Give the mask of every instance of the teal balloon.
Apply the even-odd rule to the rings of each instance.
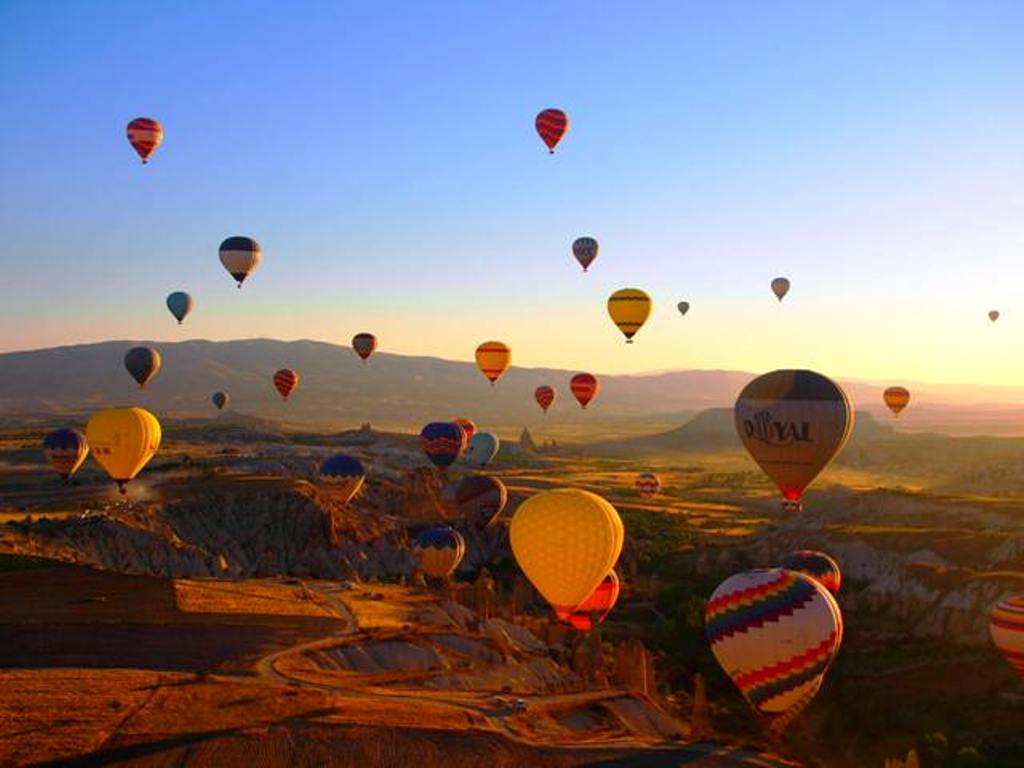
[[[480,467],[486,466],[495,456],[498,452],[500,445],[500,441],[493,433],[487,432],[477,432],[473,436],[465,453],[466,460],[471,464]]]
[[[187,292],[177,291],[168,295],[166,301],[167,306],[171,313],[177,320],[180,325],[192,310],[194,303],[192,298]]]

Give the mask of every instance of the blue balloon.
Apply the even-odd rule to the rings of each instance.
[[[440,469],[444,470],[456,461],[466,448],[466,434],[461,426],[452,422],[433,422],[426,425],[421,432],[422,447],[429,460]]]
[[[365,468],[360,460],[349,455],[340,453],[330,457],[322,463],[320,470],[320,475],[325,478],[334,478],[365,477]]]
[[[453,550],[464,548],[465,544],[461,534],[449,526],[442,525],[429,528],[422,531],[416,536],[416,546],[420,549]]]
[[[488,432],[477,432],[472,438],[466,451],[465,456],[467,461],[475,466],[482,467],[486,466],[495,456],[498,452],[501,443],[495,434]]]
[[[168,295],[166,301],[167,306],[173,316],[177,319],[180,325],[183,321],[192,310],[194,303],[192,298],[187,292],[177,291]]]

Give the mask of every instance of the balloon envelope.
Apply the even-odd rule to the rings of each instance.
[[[771,289],[780,302],[781,302],[789,291],[791,286],[789,280],[783,277],[779,277],[772,280],[771,285]]]
[[[564,111],[553,108],[549,108],[540,112],[535,119],[535,127],[542,140],[548,148],[552,154],[555,148],[568,131],[569,123],[568,117]]]
[[[638,493],[642,498],[652,498],[657,495],[661,488],[661,482],[659,476],[653,473],[645,472],[638,475],[635,480],[635,486]]]
[[[259,265],[262,258],[262,250],[259,244],[251,238],[243,236],[233,236],[224,240],[220,246],[219,253],[221,263],[237,282],[239,289],[248,276],[252,274]]]
[[[437,526],[423,530],[416,538],[414,548],[423,572],[434,578],[443,578],[449,576],[455,570],[465,554],[465,541],[459,533],[449,526]]]
[[[488,341],[479,345],[475,354],[477,364],[479,368],[492,385],[501,377],[508,368],[511,362],[511,351],[509,347],[500,341]]]
[[[616,603],[619,596],[621,587],[619,577],[613,569],[598,585],[584,601],[571,611],[560,610],[556,612],[559,619],[570,624],[580,631],[588,631],[593,627],[592,616],[596,615],[598,623],[603,623]]]
[[[827,590],[808,576],[782,569],[765,569],[745,572],[729,577],[713,592],[705,607],[706,634],[716,659],[754,709],[767,723],[770,729],[778,733],[808,704],[820,687],[823,677],[839,648],[842,632],[839,608]]]
[[[106,409],[94,415],[86,427],[86,437],[94,459],[124,491],[124,484],[133,479],[159,449],[162,434],[159,422],[153,414],[140,407]]]
[[[299,384],[299,376],[297,372],[291,369],[281,369],[276,371],[273,377],[273,385],[283,400],[287,400],[289,396]]]
[[[681,315],[685,315],[689,310],[690,306],[689,302],[681,301],[677,304],[677,308]]]
[[[222,410],[229,401],[229,394],[220,391],[213,394],[211,398],[212,402],[218,410]]]
[[[465,452],[466,460],[471,464],[481,468],[490,463],[498,452],[500,446],[500,442],[496,435],[490,432],[477,432],[469,442]]]
[[[649,296],[643,290],[632,288],[623,288],[613,293],[609,298],[607,304],[608,313],[615,324],[624,335],[627,343],[632,343],[634,335],[639,331],[649,317],[652,307],[652,302]]]
[[[536,401],[541,407],[545,414],[556,399],[556,391],[552,386],[543,385],[536,388],[534,395]]]
[[[778,370],[763,375],[748,383],[739,395],[734,408],[735,425],[741,441],[754,460],[783,493],[786,508],[799,508],[799,501],[805,489],[841,450],[848,438],[853,425],[853,413],[843,389],[826,377],[810,370]]]
[[[359,490],[362,486],[366,475],[362,462],[357,458],[340,452],[330,457],[322,463],[319,472],[321,482],[332,491],[335,496],[339,497],[342,503],[349,501]]]
[[[49,463],[65,480],[70,479],[85,460],[89,451],[86,435],[77,429],[63,428],[54,431],[46,435],[43,441],[43,451]]]
[[[782,557],[779,564],[782,568],[800,573],[809,577],[821,584],[833,595],[837,594],[841,585],[841,573],[838,563],[831,557],[823,552],[812,550],[796,550]]]
[[[896,417],[902,412],[909,403],[910,399],[910,393],[906,388],[898,386],[894,386],[886,389],[883,394],[883,399],[886,405]]]
[[[531,582],[555,610],[572,610],[586,599],[613,567],[621,552],[624,536],[623,526],[617,511],[608,501],[591,492],[577,489],[556,489],[537,493],[522,503],[515,512],[510,527],[510,544],[517,563]]]
[[[988,314],[990,321],[994,322],[1000,318],[1000,312],[996,310],[991,310]]]
[[[134,347],[127,352],[124,358],[125,367],[138,384],[140,388],[144,388],[161,367],[161,356],[155,349],[148,347]]]
[[[584,272],[587,271],[591,263],[598,257],[599,245],[597,240],[591,237],[580,237],[575,240],[572,245],[572,250],[575,257],[582,267]]]
[[[352,340],[352,347],[361,358],[365,362],[375,350],[377,346],[377,338],[372,334],[363,332],[355,335]]]
[[[142,161],[144,165],[163,141],[164,133],[161,125],[156,119],[140,117],[130,121],[126,130],[127,139]]]
[[[1009,595],[999,602],[993,609],[990,616],[990,634],[993,642],[1024,681],[1024,594]]]
[[[421,432],[421,443],[423,451],[431,462],[442,471],[453,464],[465,450],[467,442],[465,432],[460,425],[451,422],[433,422],[424,426]]]
[[[475,475],[462,479],[456,489],[456,503],[460,513],[467,520],[474,523],[480,528],[485,528],[497,519],[507,504],[508,494],[505,484],[498,478],[487,475]]]
[[[452,421],[462,427],[466,435],[467,442],[471,441],[477,430],[476,424],[470,419],[463,417],[457,417]]]
[[[587,373],[580,373],[573,376],[570,381],[570,388],[573,395],[583,409],[596,397],[600,390],[599,380],[594,375]]]
[[[167,306],[172,315],[176,318],[180,325],[192,310],[194,305],[192,297],[188,293],[181,291],[176,291],[168,295],[166,299]]]

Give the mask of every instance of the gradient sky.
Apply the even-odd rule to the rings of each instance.
[[[516,363],[625,373],[674,368],[812,367],[840,377],[1015,384],[1024,380],[1024,6],[1019,2],[359,2],[0,2],[0,351],[119,338],[311,338],[345,344],[357,330],[377,333],[383,350],[469,360],[478,342],[495,337],[512,345]],[[655,313],[630,347],[605,315],[606,296],[624,285],[644,288],[655,298]],[[264,264],[240,292],[218,263],[217,246],[231,234],[251,235],[264,247]],[[141,114],[162,120],[167,138],[149,166],[142,167],[123,137],[126,122]],[[569,111],[573,126],[555,156],[549,156],[533,131],[533,116],[548,105]],[[167,293],[178,288],[193,292],[198,308],[180,330],[162,304]],[[581,233],[598,237],[602,254],[586,276],[571,257],[569,244]],[[780,307],[767,286],[778,273],[792,278],[793,292]],[[674,309],[680,298],[693,303],[685,320]],[[994,326],[985,315],[993,307],[1004,314]]]

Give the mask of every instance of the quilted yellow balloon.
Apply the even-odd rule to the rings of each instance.
[[[587,598],[614,566],[622,549],[624,534],[622,522],[616,510],[608,501],[591,492],[577,489],[556,489],[535,494],[518,507],[510,525],[510,544],[517,562],[530,581],[555,609],[573,609]]]
[[[124,492],[124,484],[135,477],[158,450],[162,436],[160,424],[153,414],[141,407],[106,409],[94,415],[90,420],[86,429],[87,440],[92,450],[92,456]]]

